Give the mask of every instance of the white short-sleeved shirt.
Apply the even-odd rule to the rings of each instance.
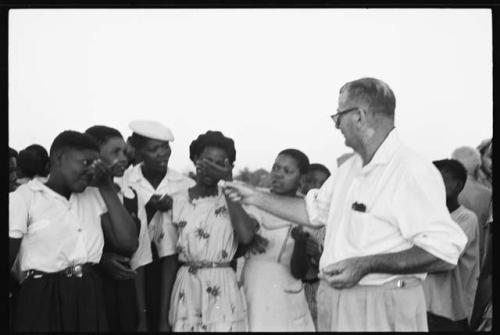
[[[455,321],[463,320],[471,317],[478,282],[480,269],[479,252],[479,225],[475,213],[461,206],[450,214],[453,220],[457,223],[467,236],[468,240],[465,248],[459,259],[457,267],[450,271],[429,273],[423,284],[424,292],[426,299],[427,310],[432,313]]]
[[[46,186],[38,180],[34,179],[9,194],[9,238],[22,238],[18,256],[19,265],[21,272],[33,269],[46,272],[55,272],[60,271],[73,264],[84,263],[98,263],[101,257],[104,243],[103,233],[101,223],[101,216],[108,210],[97,188],[88,186],[82,193],[72,193],[69,200]]]
[[[370,163],[363,167],[361,157],[356,154],[339,167],[336,174],[328,179],[320,189],[311,189],[306,196],[306,206],[310,222],[314,225],[326,225],[324,248],[320,261],[320,270],[331,264],[348,258],[385,253],[400,252],[416,245],[437,257],[449,263],[456,264],[460,254],[464,249],[467,239],[460,227],[452,221],[447,209],[444,183],[440,174],[433,164],[404,145],[400,140],[397,131],[393,130],[377,150]],[[379,285],[392,280],[400,276],[391,274],[371,273],[361,279],[359,285]],[[365,212],[353,210],[353,203],[363,204],[366,208]],[[421,273],[414,275],[423,280],[427,274]]]
[[[141,222],[141,228],[138,248],[131,260],[131,264],[132,268],[142,266],[152,262],[152,256],[150,244],[153,240],[157,248],[159,257],[165,257],[176,253],[177,233],[175,227],[171,222],[171,211],[164,213],[156,212],[148,226],[145,206],[154,194],[162,195],[166,194],[171,195],[194,185],[195,181],[169,168],[165,176],[155,190],[142,173],[142,163],[127,170],[123,178],[123,183],[132,188],[137,192],[139,204],[138,217]]]

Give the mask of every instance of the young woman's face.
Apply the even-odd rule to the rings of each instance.
[[[301,174],[296,160],[292,157],[288,155],[278,155],[272,167],[271,174],[272,185],[271,190],[273,193],[280,194],[295,194],[300,184],[300,180]]]
[[[91,164],[99,157],[99,152],[92,150],[84,150],[68,149],[62,153],[57,162],[57,167],[67,187],[73,192],[82,192],[90,183],[94,176],[94,169]]]
[[[205,159],[220,166],[221,167],[225,167],[225,160],[228,159],[228,153],[223,149],[218,147],[212,146],[206,146],[202,151],[199,156],[196,157],[195,161]],[[208,186],[212,186],[217,184],[220,179],[215,178],[197,169],[197,182]]]
[[[144,166],[151,170],[163,172],[167,171],[169,158],[171,154],[171,149],[168,141],[164,141],[148,138],[143,145],[136,153],[138,154],[140,159],[142,159]]]
[[[328,178],[329,177],[325,172],[318,170],[312,170],[307,173],[302,179],[302,188],[301,190],[303,194],[306,194],[309,190],[314,188],[319,189]]]
[[[122,177],[128,165],[128,160],[125,152],[126,148],[126,145],[124,141],[121,137],[114,137],[109,139],[106,143],[101,146],[100,157],[103,162],[110,170],[112,175],[116,177]]]

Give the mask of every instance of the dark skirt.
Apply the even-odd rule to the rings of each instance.
[[[161,281],[162,263],[162,259],[154,259],[152,262],[144,266],[145,299],[147,314],[148,331],[157,331],[159,326],[160,304]]]
[[[96,332],[108,330],[104,306],[102,285],[100,276],[90,267],[81,277],[67,277],[61,273],[43,275],[39,278],[30,277],[22,282],[17,302],[17,313],[15,330],[23,332]]]
[[[103,288],[103,295],[105,306],[107,320],[110,331],[117,332],[125,331],[128,332],[135,332],[137,329],[137,301],[136,294],[135,279],[119,280],[113,278],[103,271],[99,269],[98,271],[101,275]]]

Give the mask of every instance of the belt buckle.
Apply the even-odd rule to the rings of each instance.
[[[399,288],[404,288],[406,285],[405,281],[400,279],[401,280],[397,280],[396,285]]]
[[[66,268],[65,272],[67,277],[70,277],[75,276],[81,278],[83,275],[83,269],[81,264],[76,264],[78,265],[69,266],[71,267]]]

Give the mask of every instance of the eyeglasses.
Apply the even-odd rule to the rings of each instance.
[[[355,110],[359,109],[359,107],[355,107],[342,111],[337,110],[337,113],[332,115],[331,116],[331,117],[337,128],[339,127],[340,117],[345,114]]]

